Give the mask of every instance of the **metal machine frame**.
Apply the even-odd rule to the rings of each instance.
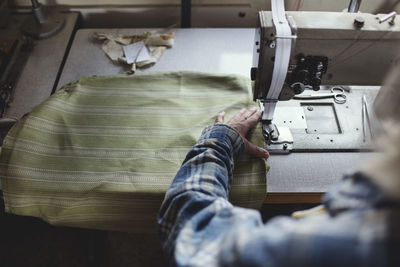
[[[399,61],[400,33],[400,22],[395,24],[396,14],[376,15],[366,13],[314,12],[285,12],[282,1],[272,0],[272,11],[259,11],[259,26],[256,31],[254,47],[253,66],[251,72],[252,80],[254,80],[253,97],[261,102],[263,107],[263,133],[266,138],[267,148],[271,150],[279,150],[286,153],[291,150],[293,143],[293,138],[288,134],[286,129],[280,129],[274,124],[273,117],[277,102],[293,99],[297,95],[308,89],[319,90],[321,85],[357,85],[380,86],[384,79],[389,69]]]

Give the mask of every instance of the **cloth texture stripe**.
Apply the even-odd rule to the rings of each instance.
[[[6,212],[22,215],[38,217],[54,225],[133,232],[155,232],[157,214],[168,188],[191,147],[195,144],[205,126],[213,124],[217,113],[224,110],[227,120],[242,108],[248,108],[257,104],[252,101],[251,81],[243,76],[189,72],[170,72],[94,77],[84,77],[79,81],[68,84],[22,119],[10,130],[3,143],[0,161],[0,174]],[[236,160],[230,199],[236,205],[259,209],[266,195],[266,179],[267,167],[264,160],[244,155]],[[260,146],[265,146],[260,124],[249,135],[249,140]]]

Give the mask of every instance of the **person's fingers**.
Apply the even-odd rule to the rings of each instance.
[[[238,113],[238,115],[243,115],[247,110],[244,108],[242,108]]]
[[[251,116],[251,112],[248,110],[242,115],[242,119],[245,120],[249,119],[247,118]]]
[[[242,108],[239,112],[234,115],[233,116],[231,120],[231,121],[236,120],[240,120],[241,116],[242,118],[244,113],[245,114],[246,113],[246,109],[244,108]]]
[[[255,107],[248,109],[243,108],[237,113],[229,120],[227,124],[237,130],[242,137],[245,143],[245,149],[247,153],[256,157],[268,159],[269,155],[268,151],[249,142],[245,137],[249,129],[254,127],[257,123],[262,113],[262,112]],[[220,123],[223,122],[223,118],[225,114],[221,115],[223,114],[219,113],[216,119],[216,123]]]
[[[244,108],[241,109],[241,110],[232,117],[230,121],[239,121],[243,119],[244,115],[245,114],[247,110]]]
[[[254,113],[247,119],[247,121],[249,128],[253,128],[257,123],[262,113],[261,111],[256,109]]]
[[[247,110],[243,113],[242,118],[243,120],[247,120],[255,111],[256,113],[256,108],[253,107],[253,108]]]
[[[224,118],[226,114],[225,111],[223,111],[219,113],[216,118],[215,123],[218,124],[222,123],[224,122]]]
[[[269,156],[269,154],[267,150],[257,146],[250,142],[246,139],[244,139],[245,143],[245,149],[246,153],[247,153],[256,157],[263,158],[267,159]]]
[[[248,118],[254,114],[257,110],[258,109],[254,107],[248,110],[244,108],[243,108],[231,118],[228,122],[228,123],[233,122],[239,122],[247,120]]]
[[[247,109],[246,115],[245,113],[246,119],[247,119],[252,116],[256,111],[257,113],[257,108],[255,107],[250,108],[248,111]]]

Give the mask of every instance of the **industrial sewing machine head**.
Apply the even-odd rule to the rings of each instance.
[[[263,109],[262,121],[264,134],[268,149],[272,151],[289,152],[293,147],[293,138],[289,129],[274,124],[274,112],[278,101],[290,100],[304,91],[310,89],[318,91],[322,85],[335,86],[367,85],[374,86],[381,85],[388,71],[396,62],[399,57],[400,39],[400,18],[396,18],[396,13],[375,15],[366,13],[314,12],[285,12],[282,0],[271,0],[272,11],[263,11],[259,12],[258,26],[255,38],[253,64],[251,71],[251,77],[254,82],[253,93],[254,100],[259,100]]]

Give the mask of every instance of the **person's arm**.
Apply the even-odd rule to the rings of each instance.
[[[177,261],[182,265],[188,260],[181,257],[192,257],[190,250],[196,248],[208,239],[214,239],[216,235],[223,236],[226,226],[217,221],[224,220],[224,210],[229,213],[232,206],[228,201],[229,186],[232,180],[234,160],[238,155],[244,151],[259,157],[268,158],[268,151],[252,144],[245,139],[246,134],[257,122],[261,114],[256,108],[249,110],[244,109],[234,116],[227,124],[223,124],[224,113],[218,114],[216,124],[208,127],[204,130],[197,144],[191,149],[167,192],[165,199],[161,207],[158,220],[163,246],[172,261]],[[207,231],[201,227],[207,228],[212,227],[211,232]],[[192,231],[197,231],[194,236]],[[203,238],[198,237],[204,234]],[[192,236],[196,240],[191,240]]]
[[[386,228],[391,217],[384,212],[391,212],[385,207],[387,201],[381,199],[382,194],[361,175],[356,174],[345,179],[333,188],[325,197],[325,206],[329,212],[297,220],[289,217],[274,218],[264,225],[258,211],[231,206],[227,199],[232,175],[234,158],[243,150],[261,156],[267,157],[266,151],[251,145],[243,138],[249,127],[255,124],[260,114],[254,113],[255,122],[249,125],[245,123],[248,113],[243,111],[226,125],[218,124],[206,128],[197,144],[190,151],[167,193],[159,214],[158,220],[163,248],[170,263],[179,266],[366,266],[398,266],[388,259],[386,246],[389,233]],[[224,122],[221,114],[217,119],[217,123]],[[383,206],[383,210],[376,209]]]

